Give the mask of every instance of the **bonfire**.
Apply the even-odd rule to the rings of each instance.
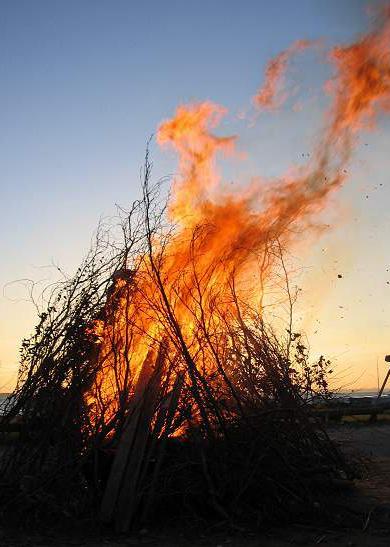
[[[183,515],[232,523],[243,520],[260,524],[271,519],[288,519],[299,510],[316,511],[321,490],[351,475],[347,463],[312,416],[309,402],[314,395],[329,396],[328,384],[329,362],[323,358],[311,365],[304,338],[294,330],[292,310],[296,295],[290,284],[285,256],[297,236],[314,225],[316,215],[326,206],[328,197],[345,182],[347,167],[360,130],[373,127],[377,115],[390,109],[390,20],[387,14],[375,30],[352,45],[334,48],[328,56],[336,71],[327,88],[333,101],[326,115],[326,124],[309,163],[272,182],[255,181],[238,192],[228,191],[216,169],[217,154],[234,154],[236,138],[216,136],[215,129],[226,112],[221,106],[208,102],[179,106],[173,118],[160,124],[156,139],[160,145],[173,147],[179,157],[179,171],[166,201],[160,183],[153,184],[151,162],[147,151],[142,177],[142,198],[127,211],[121,209],[115,226],[100,225],[92,249],[73,278],[57,285],[50,294],[33,336],[23,342],[18,384],[7,412],[8,421],[20,417],[22,424],[19,438],[3,457],[3,508],[21,508],[34,519],[47,513],[90,514],[124,532],[151,519]],[[290,56],[318,43],[298,42],[269,63],[264,84],[252,101],[257,112],[278,107],[283,76]],[[277,289],[288,312],[283,328],[273,326],[267,314],[269,288]]]

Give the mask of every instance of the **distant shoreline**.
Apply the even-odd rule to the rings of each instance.
[[[364,397],[377,397],[378,393],[378,389],[360,389],[362,390],[341,391],[339,392],[335,391],[333,395],[334,398],[340,398],[349,397],[353,398]],[[8,392],[6,393],[0,393],[0,404],[10,396],[13,392]],[[390,388],[384,390],[382,397],[390,396]]]

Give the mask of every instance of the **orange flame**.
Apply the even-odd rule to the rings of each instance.
[[[95,331],[101,342],[99,355],[100,367],[95,387],[107,396],[106,407],[112,405],[117,393],[134,382],[151,345],[177,328],[198,367],[213,372],[217,366],[211,343],[206,350],[197,337],[198,326],[205,323],[212,328],[215,344],[221,349],[226,339],[226,324],[237,315],[235,297],[260,311],[263,294],[263,284],[273,267],[273,258],[267,252],[270,242],[278,240],[286,245],[294,235],[288,227],[307,226],[313,215],[324,207],[328,194],[340,186],[345,179],[344,168],[349,160],[358,130],[372,127],[377,114],[390,111],[390,15],[386,17],[380,27],[350,46],[333,48],[329,57],[336,70],[335,76],[326,86],[334,101],[327,115],[327,125],[308,164],[269,184],[257,179],[239,195],[224,191],[215,164],[216,155],[231,153],[234,149],[235,137],[219,137],[211,132],[227,112],[223,107],[207,102],[178,107],[175,116],[160,126],[157,139],[160,144],[172,146],[179,156],[179,174],[174,182],[172,198],[169,203],[169,214],[176,227],[162,250],[157,244],[151,254],[139,258],[139,268],[132,277],[128,271],[117,279],[113,292],[108,301],[105,320],[97,323]],[[299,41],[283,52],[267,66],[266,83],[256,96],[256,103],[263,108],[274,108],[276,90],[291,55],[309,46],[311,42]],[[168,358],[174,360],[177,349],[172,342]],[[166,308],[169,302],[169,313],[164,315],[159,311]],[[232,296],[232,282],[235,292]]]
[[[170,205],[170,212],[172,220],[182,220],[188,216],[192,217],[199,206],[206,198],[208,191],[217,185],[219,178],[215,169],[215,156],[218,151],[228,152],[233,150],[235,137],[217,137],[208,131],[217,126],[221,118],[226,114],[226,110],[221,106],[207,102],[187,106],[178,107],[175,117],[171,120],[164,122],[158,130],[157,140],[162,145],[171,144],[179,154],[180,160],[179,168],[182,182],[174,184],[173,195]]]
[[[315,42],[307,40],[297,40],[288,48],[280,53],[274,58],[269,61],[266,67],[265,74],[265,81],[263,85],[258,91],[253,100],[256,107],[263,110],[274,110],[282,105],[288,96],[284,93],[281,97],[279,91],[282,85],[285,72],[286,72],[289,60],[296,54],[312,46]]]
[[[345,145],[346,133],[373,126],[377,114],[382,111],[390,111],[390,48],[390,16],[388,12],[385,19],[379,28],[363,37],[359,42],[345,47],[335,47],[330,54],[330,59],[335,65],[337,69],[337,74],[335,79],[329,82],[327,88],[335,96],[331,112],[332,121],[329,131],[329,139],[343,137]]]

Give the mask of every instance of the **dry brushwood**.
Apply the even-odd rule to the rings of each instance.
[[[147,153],[143,181],[143,198],[127,213],[121,211],[120,238],[101,225],[91,251],[74,277],[53,288],[33,336],[23,342],[18,384],[6,413],[6,421],[20,416],[23,425],[17,442],[6,450],[2,462],[3,487],[0,501],[3,509],[23,510],[34,517],[51,512],[79,515],[89,511],[125,531],[153,516],[183,513],[227,521],[245,518],[258,523],[270,518],[293,515],[297,506],[310,506],[316,499],[314,484],[330,484],[333,479],[348,471],[342,457],[310,414],[310,398],[319,392],[328,396],[327,375],[328,363],[323,358],[313,367],[309,365],[307,351],[299,335],[293,332],[292,307],[295,297],[288,284],[288,274],[280,241],[265,241],[262,247],[264,272],[276,262],[285,281],[289,316],[286,340],[276,335],[261,313],[241,297],[234,269],[223,263],[224,281],[215,282],[223,257],[199,271],[203,246],[214,226],[195,226],[188,238],[180,270],[170,267],[177,231],[166,222],[165,207],[160,201],[159,185],[150,186],[151,167]]]

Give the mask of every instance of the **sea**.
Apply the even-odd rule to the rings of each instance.
[[[375,397],[375,399],[378,395],[378,390],[353,390],[349,392],[344,392],[336,393],[335,395],[336,397],[340,396],[345,397],[359,398],[366,397]],[[390,396],[390,389],[385,389],[382,395],[383,396]]]

